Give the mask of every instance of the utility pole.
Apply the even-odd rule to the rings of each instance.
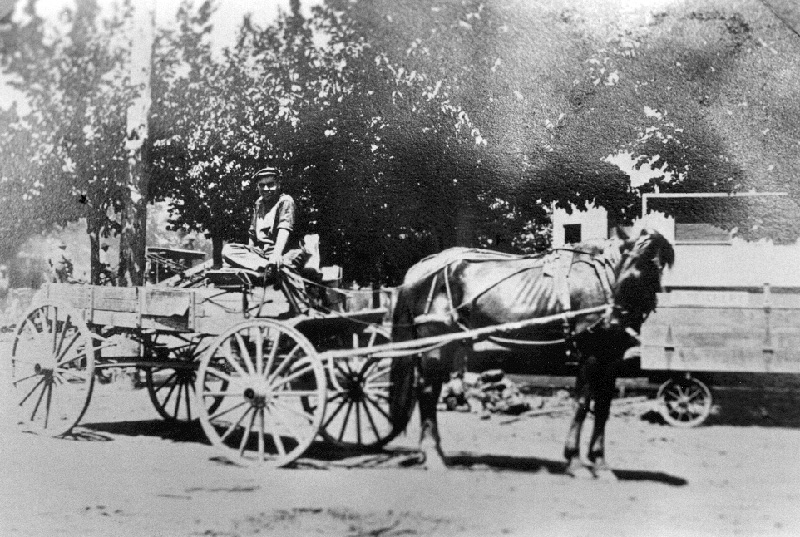
[[[127,187],[129,196],[123,210],[118,281],[123,285],[139,286],[144,284],[145,277],[146,229],[146,208],[150,174],[147,152],[148,126],[148,119],[151,102],[151,79],[153,46],[155,30],[155,7],[154,0],[135,0],[133,4],[133,13],[131,29],[131,66],[130,77],[135,94],[127,111],[126,144],[128,167]]]

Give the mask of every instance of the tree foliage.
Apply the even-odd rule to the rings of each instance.
[[[34,0],[27,3],[28,22],[18,26],[6,37],[10,42],[3,58],[5,71],[13,76],[11,84],[25,95],[30,112],[14,119],[3,139],[3,161],[14,167],[5,183],[17,194],[3,197],[9,208],[8,215],[22,210],[29,232],[44,230],[83,218],[87,219],[89,232],[94,238],[93,258],[96,254],[97,238],[115,233],[118,226],[114,216],[121,208],[126,163],[124,154],[125,112],[130,93],[127,87],[125,70],[127,46],[118,38],[126,15],[121,9],[101,21],[95,0],[80,0],[75,11],[65,10],[62,15],[62,26],[47,26],[36,14]]]

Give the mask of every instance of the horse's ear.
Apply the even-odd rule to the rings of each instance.
[[[629,237],[628,235],[621,226],[617,224],[617,225],[614,226],[614,230],[617,237],[618,238],[624,241],[628,241]]]

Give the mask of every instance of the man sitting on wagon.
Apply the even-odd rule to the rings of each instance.
[[[294,199],[290,195],[281,192],[280,178],[277,168],[267,167],[256,172],[253,177],[259,190],[260,196],[256,201],[249,231],[249,240],[247,245],[234,243],[224,245],[222,253],[223,259],[229,266],[250,270],[265,276],[265,281],[275,280],[278,276],[292,296],[301,313],[306,313],[309,307],[309,301],[304,282],[299,273],[310,256],[304,249],[293,249],[286,251],[290,236],[294,228],[296,211]]]

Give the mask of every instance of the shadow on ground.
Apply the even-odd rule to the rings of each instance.
[[[564,462],[533,457],[503,456],[461,452],[454,455],[449,455],[446,460],[451,468],[458,467],[463,467],[474,470],[481,469],[553,474],[554,475],[566,475]],[[675,486],[683,486],[688,484],[688,480],[662,472],[639,470],[614,469],[613,472],[619,481],[646,481],[660,483]]]
[[[76,429],[77,439],[93,440],[99,436],[113,440],[113,436],[128,436],[133,437],[144,436],[177,442],[190,442],[211,445],[198,421],[188,422],[170,422],[163,420],[157,419],[155,420],[139,420],[84,423],[80,428]],[[81,439],[80,435],[87,436]]]

